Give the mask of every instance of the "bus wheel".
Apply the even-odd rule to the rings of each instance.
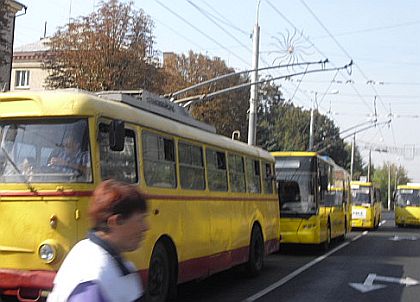
[[[175,273],[174,264],[169,255],[168,250],[163,242],[159,241],[155,246],[153,250],[152,255],[150,262],[149,269],[147,290],[146,295],[146,301],[157,302],[161,302],[166,301],[170,299],[175,298],[176,294],[176,278]]]
[[[322,243],[321,243],[320,247],[321,245],[321,250],[326,251],[328,251],[329,248],[331,243],[331,230],[330,223],[328,223],[327,230],[327,236],[326,240]]]
[[[379,227],[380,219],[376,219],[376,218],[375,216],[374,224],[374,228],[376,231]]]
[[[264,262],[264,243],[260,228],[255,225],[252,230],[249,251],[249,259],[246,268],[247,274],[250,276],[256,276],[260,273],[263,268]]]

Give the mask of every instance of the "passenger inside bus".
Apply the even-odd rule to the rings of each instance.
[[[64,139],[62,146],[52,152],[49,158],[48,162],[48,166],[52,168],[55,171],[67,173],[75,173],[79,176],[86,175],[87,167],[89,160],[88,153],[85,151],[81,151],[80,144],[72,135]]]
[[[286,208],[288,207],[288,203],[299,203],[301,202],[299,185],[297,182],[293,181],[279,181],[279,193],[280,201],[282,204],[282,208]]]

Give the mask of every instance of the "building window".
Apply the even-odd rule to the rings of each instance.
[[[15,87],[18,88],[29,88],[29,83],[30,71],[28,70],[17,70],[16,72],[16,76]]]

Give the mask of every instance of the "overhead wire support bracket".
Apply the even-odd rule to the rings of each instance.
[[[176,101],[176,97],[191,90],[197,89],[203,86],[234,76],[253,72],[279,68],[283,68],[287,67],[296,66],[306,65],[307,66],[311,65],[320,64],[325,68],[325,66],[329,61],[327,58],[326,59],[317,61],[309,62],[296,63],[292,64],[287,64],[272,66],[264,67],[256,69],[246,70],[238,72],[234,72],[219,76],[220,77],[213,78],[199,83],[167,95],[166,96],[170,97],[172,101]]]
[[[185,98],[172,101],[175,103],[180,104],[182,103],[185,108],[193,104],[205,101],[216,96],[220,94],[226,93],[247,87],[264,83],[276,80],[289,78],[295,76],[312,73],[345,69],[352,65],[354,63],[351,61],[350,63],[340,67],[324,69],[317,69],[291,74],[270,78],[255,82],[249,83],[245,83],[234,86],[217,91],[207,94],[202,94],[195,96]]]

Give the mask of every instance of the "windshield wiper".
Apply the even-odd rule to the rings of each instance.
[[[6,150],[5,151],[4,147],[1,147],[1,149],[7,160],[18,173],[23,179],[28,188],[31,192],[37,192],[35,188],[33,187],[28,178],[18,167],[14,161],[10,156]]]

